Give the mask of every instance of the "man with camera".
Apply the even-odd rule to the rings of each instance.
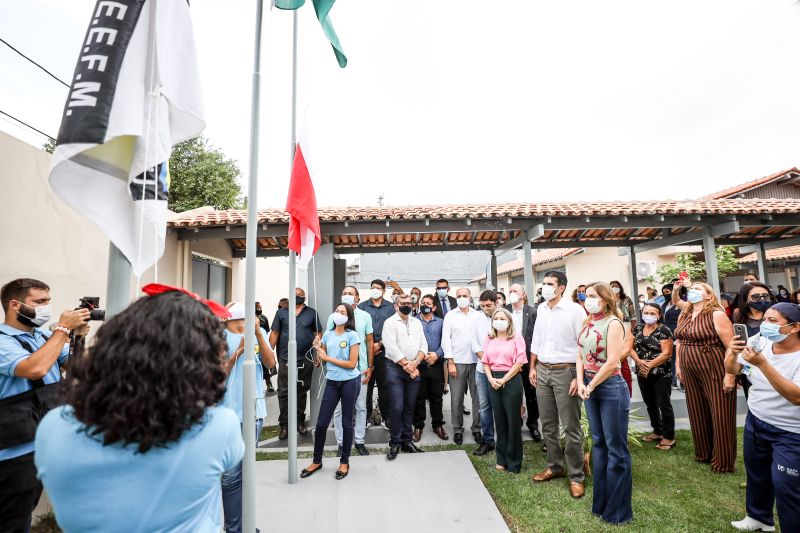
[[[61,380],[61,369],[65,367],[70,351],[70,334],[81,337],[88,333],[90,310],[85,308],[64,311],[51,332],[41,327],[51,320],[50,288],[39,280],[20,278],[5,284],[0,291],[0,299],[5,315],[4,323],[0,325],[0,531],[26,531],[30,528],[32,511],[37,504],[43,487],[36,477],[34,462],[34,439],[36,426],[49,406],[45,398],[55,398],[53,385]]]

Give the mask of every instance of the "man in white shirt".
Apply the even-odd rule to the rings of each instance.
[[[570,493],[575,499],[584,495],[583,445],[583,435],[580,423],[581,402],[577,395],[576,361],[579,349],[578,337],[587,315],[582,307],[564,296],[567,283],[566,275],[558,270],[545,273],[542,289],[542,295],[545,301],[537,307],[537,317],[532,338],[529,380],[537,389],[537,397],[547,455],[548,469],[533,476],[534,482],[543,482],[569,474],[570,482]],[[563,450],[560,444],[559,419],[564,428],[566,444]]]
[[[442,348],[448,365],[451,399],[451,420],[453,427],[455,444],[459,445],[463,444],[463,434],[464,398],[468,388],[470,393],[473,413],[471,428],[476,444],[482,444],[480,428],[480,403],[476,383],[477,352],[483,349],[476,341],[477,320],[480,313],[470,306],[470,291],[466,288],[459,288],[456,292],[456,308],[445,314],[442,336]]]
[[[389,396],[389,427],[390,431],[389,450],[386,457],[390,460],[394,460],[400,451],[408,453],[419,453],[423,452],[413,442],[412,428],[414,411],[420,382],[418,366],[427,355],[428,349],[421,322],[411,317],[412,307],[410,295],[400,294],[395,301],[396,314],[386,319],[383,325],[382,340],[386,355],[386,373]]]

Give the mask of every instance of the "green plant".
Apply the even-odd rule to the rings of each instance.
[[[677,253],[674,264],[665,264],[660,266],[653,277],[648,278],[649,283],[656,282],[664,284],[668,283],[678,278],[681,272],[687,272],[691,280],[706,279],[706,265],[704,261],[698,261],[693,253]],[[719,278],[723,278],[730,273],[738,271],[740,267],[736,257],[734,246],[717,246],[715,250],[717,265],[717,270]]]

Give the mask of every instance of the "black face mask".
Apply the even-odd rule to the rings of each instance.
[[[404,315],[409,315],[412,311],[412,307],[409,305],[401,305],[403,306],[399,306],[399,312]]]
[[[772,305],[772,301],[749,301],[748,304],[750,307],[760,312],[764,312],[769,309]]]
[[[432,307],[430,306],[424,305],[420,307],[420,310],[422,314],[430,314],[432,311]]]
[[[262,310],[260,309],[256,309],[255,311],[255,315],[257,316],[261,316],[262,314]]]
[[[296,296],[295,303],[296,301],[296,305],[302,305],[305,303],[306,299],[304,296]]]

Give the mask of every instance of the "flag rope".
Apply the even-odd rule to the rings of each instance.
[[[155,96],[154,82],[155,78],[154,72],[156,51],[155,15],[156,11],[155,2],[151,2],[149,6],[150,10],[149,19],[150,29],[149,33],[148,56],[150,78],[146,93],[147,107],[147,117],[145,123],[144,155],[142,179],[142,190],[139,209],[139,230],[137,233],[137,256],[141,257],[143,242],[144,220],[144,210],[143,206],[146,196],[148,161],[150,153],[150,132],[152,124],[152,107]],[[137,287],[141,285],[141,273],[137,273],[136,282]],[[156,103],[156,120],[158,117],[158,107]],[[157,242],[158,229],[155,229]],[[154,176],[157,168],[157,163],[154,172]],[[157,143],[155,149],[158,150]],[[158,282],[156,278],[153,282]]]

